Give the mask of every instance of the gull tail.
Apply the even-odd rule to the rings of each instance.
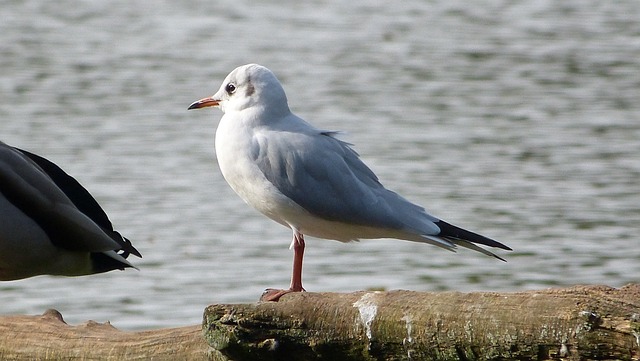
[[[435,236],[440,237],[453,243],[459,246],[474,250],[506,262],[504,259],[476,245],[479,244],[502,249],[511,251],[511,248],[499,242],[476,233],[472,232],[466,230],[442,221],[438,221],[434,223],[440,228],[440,233]]]

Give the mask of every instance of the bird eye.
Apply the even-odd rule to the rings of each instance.
[[[225,88],[225,91],[229,94],[233,94],[236,90],[236,86],[232,83],[228,83]]]

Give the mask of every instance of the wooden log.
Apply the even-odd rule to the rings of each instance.
[[[278,303],[215,305],[206,308],[202,325],[137,332],[118,331],[108,323],[101,324],[91,321],[78,326],[67,325],[57,311],[47,311],[43,316],[0,316],[0,360],[149,360],[437,360],[640,360],[640,285],[629,285],[618,289],[602,286],[583,286],[564,289],[507,293],[412,292],[408,291],[338,293],[301,293],[285,295]]]
[[[359,292],[348,294],[322,293],[299,293],[286,295],[279,302],[244,305],[211,305],[205,311],[204,319],[205,337],[210,345],[231,359],[238,360],[552,360],[640,360],[640,285],[630,285],[619,289],[602,286],[589,286],[514,293],[459,293],[455,292],[423,293],[404,291],[378,292]]]
[[[0,360],[201,360],[226,361],[227,358],[210,349],[202,336],[202,329],[200,325],[139,332],[123,332],[108,324],[90,321],[78,326],[71,326],[65,323],[60,313],[55,310],[48,310],[41,316],[0,316]]]

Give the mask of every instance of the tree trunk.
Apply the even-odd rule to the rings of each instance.
[[[350,294],[302,293],[285,295],[279,302],[248,305],[212,305],[205,310],[204,327],[208,343],[231,359],[238,360],[545,360],[554,359],[577,360],[640,360],[640,285],[630,285],[620,289],[598,286],[514,293],[459,293],[455,292],[423,293],[404,291],[378,292],[358,292]]]
[[[99,324],[91,321],[79,326],[68,326],[57,311],[48,311],[42,316],[0,316],[0,359],[81,360],[343,360],[640,360],[640,285],[629,285],[620,289],[598,286],[512,293],[465,293],[449,292],[427,293],[409,291],[337,293],[300,293],[284,295],[278,303],[268,303],[209,306],[205,311],[203,326],[193,326],[137,332],[126,332],[115,329],[109,323]]]

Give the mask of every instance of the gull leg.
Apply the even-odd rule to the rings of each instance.
[[[286,290],[270,289],[265,290],[260,299],[262,301],[272,301],[276,302],[285,294],[293,292],[303,292],[305,291],[302,285],[302,270],[305,242],[302,234],[295,230],[294,231],[293,247],[294,253],[293,267],[290,288]]]
[[[293,246],[294,250],[294,256],[292,276],[291,280],[290,289],[293,292],[301,292],[305,291],[302,285],[302,272],[303,258],[305,246],[305,242],[302,234],[297,231],[294,231],[294,242]]]

